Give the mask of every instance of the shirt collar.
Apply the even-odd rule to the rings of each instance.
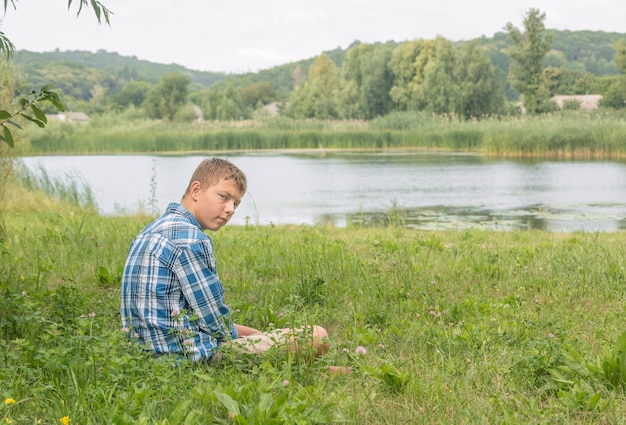
[[[168,205],[166,209],[165,214],[171,214],[180,215],[188,219],[191,223],[197,227],[202,231],[201,225],[197,220],[195,216],[185,207],[178,203],[173,202]]]

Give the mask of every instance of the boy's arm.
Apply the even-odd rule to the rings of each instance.
[[[203,331],[212,335],[218,339],[236,337],[236,328],[229,319],[230,308],[225,303],[223,286],[215,271],[215,265],[210,252],[210,246],[204,241],[197,241],[182,251],[178,259],[179,265],[175,269],[183,294],[194,314],[198,316],[198,325]]]
[[[234,325],[237,330],[239,336],[246,336],[258,333],[262,333],[259,330],[249,327],[243,325],[235,324]]]

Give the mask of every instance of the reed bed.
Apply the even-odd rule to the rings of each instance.
[[[23,152],[29,154],[169,153],[224,151],[249,151],[287,149],[382,150],[438,150],[471,152],[493,156],[527,156],[549,158],[621,159],[626,157],[626,134],[625,115],[621,112],[576,111],[531,117],[485,117],[480,120],[465,121],[453,116],[440,116],[417,113],[396,113],[370,121],[297,121],[281,117],[251,121],[224,123],[209,122],[199,123],[168,123],[111,115],[96,118],[86,125],[77,125],[66,123],[52,123],[45,130],[29,129]]]

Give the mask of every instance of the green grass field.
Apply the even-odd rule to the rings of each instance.
[[[626,233],[555,233],[532,231],[418,231],[397,227],[371,229],[295,226],[230,226],[213,235],[219,271],[237,322],[263,329],[315,323],[327,327],[332,338],[332,350],[320,360],[275,353],[253,358],[230,357],[218,366],[179,364],[167,358],[154,359],[130,343],[120,329],[118,284],[130,240],[152,218],[142,215],[123,217],[101,217],[88,207],[54,201],[42,193],[10,186],[2,213],[3,235],[0,245],[0,351],[2,355],[0,421],[15,424],[203,424],[215,423],[262,424],[354,423],[362,424],[626,424],[626,341],[624,337]],[[329,364],[353,368],[350,375],[328,375]]]

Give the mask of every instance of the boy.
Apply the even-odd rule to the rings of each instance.
[[[232,341],[239,350],[252,353],[261,353],[268,350],[275,342],[287,344],[293,350],[306,338],[320,356],[328,350],[327,332],[317,325],[296,330],[281,329],[266,335],[255,329],[233,323],[230,318],[230,310],[224,299],[224,288],[217,274],[212,242],[204,230],[216,231],[228,223],[246,190],[247,182],[244,173],[228,160],[214,158],[202,161],[193,174],[180,203],[171,203],[163,215],[145,227],[132,242],[123,273],[121,292],[121,308],[122,326],[157,355],[170,354],[190,356],[195,362],[205,359],[220,359],[216,355],[220,345]]]

